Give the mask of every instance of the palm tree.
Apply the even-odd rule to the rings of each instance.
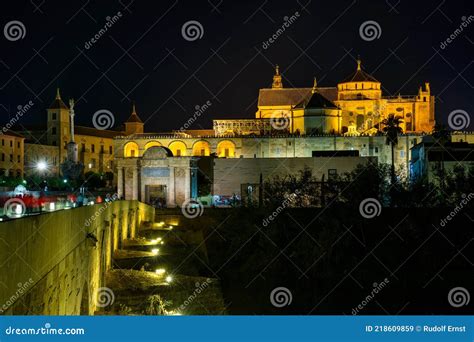
[[[393,114],[389,114],[389,116],[381,122],[383,126],[382,130],[386,136],[386,144],[391,146],[391,185],[395,184],[396,179],[395,176],[395,172],[394,149],[398,142],[398,135],[404,133],[400,125],[403,120],[399,117]]]

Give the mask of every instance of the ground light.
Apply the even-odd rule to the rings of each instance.
[[[173,277],[171,276],[167,276],[166,278],[166,282],[171,283],[173,281]]]
[[[157,255],[159,253],[159,249],[157,248],[155,248],[150,251],[154,254],[152,255]]]
[[[162,275],[166,273],[166,270],[162,268],[158,269],[156,269],[155,272],[157,275]]]

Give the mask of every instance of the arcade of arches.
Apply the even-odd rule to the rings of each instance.
[[[174,157],[195,156],[209,156],[213,153],[215,153],[217,157],[226,158],[234,158],[236,155],[236,147],[235,143],[229,140],[225,140],[218,142],[214,149],[209,142],[204,140],[198,140],[188,147],[185,142],[178,140],[174,140],[168,144],[167,148],[170,150]],[[125,158],[134,157],[139,157],[145,153],[149,148],[157,146],[162,147],[166,147],[166,145],[154,140],[146,143],[141,152],[138,144],[136,142],[132,141],[126,143],[123,148],[123,155]]]

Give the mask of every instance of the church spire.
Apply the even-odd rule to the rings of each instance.
[[[68,109],[68,108],[61,99],[60,90],[61,89],[57,88],[55,98],[51,105],[50,105],[48,109]]]
[[[126,122],[127,123],[134,122],[143,123],[141,119],[139,117],[136,111],[135,101],[134,103],[133,101],[132,106],[132,111],[130,116]]]
[[[314,81],[312,91],[313,94],[317,92],[317,81],[316,77],[314,77]]]
[[[357,59],[357,71],[361,71],[361,63],[360,54]]]
[[[283,88],[282,79],[282,78],[279,71],[279,67],[280,66],[276,65],[275,70],[275,74],[273,77],[272,89],[279,89]]]

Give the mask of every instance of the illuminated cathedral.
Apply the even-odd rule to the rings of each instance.
[[[380,129],[380,124],[390,113],[403,119],[401,127],[405,133],[426,133],[431,132],[435,124],[434,111],[434,96],[431,95],[429,83],[425,83],[424,88],[420,87],[417,95],[382,96],[381,83],[362,69],[361,60],[357,60],[356,72],[335,87],[318,87],[316,78],[312,88],[284,88],[282,78],[277,65],[271,88],[260,89],[258,101],[258,109],[256,113],[256,120],[252,122],[237,120],[214,120],[214,130],[217,135],[233,135],[260,134],[272,129],[285,128],[289,133],[301,135],[323,134],[327,133],[339,135],[375,135]]]
[[[323,179],[352,170],[356,165],[374,162],[389,163],[391,159],[390,148],[386,144],[384,136],[380,134],[382,121],[391,114],[401,118],[404,134],[395,150],[394,160],[398,168],[409,174],[410,149],[421,140],[421,135],[431,132],[434,126],[434,98],[431,94],[429,83],[419,88],[418,95],[406,96],[382,96],[381,83],[362,69],[362,62],[358,60],[355,72],[346,80],[333,87],[319,87],[315,78],[312,88],[285,88],[277,65],[273,78],[272,87],[260,89],[255,118],[239,119],[213,119],[213,130],[179,130],[169,133],[143,133],[143,128],[131,135],[115,137],[115,161],[118,182],[117,186],[119,195],[129,199],[138,199],[151,204],[157,198],[168,206],[179,205],[197,196],[199,187],[197,174],[201,173],[211,184],[211,194],[213,198],[248,197],[259,187],[258,180],[259,174],[266,178],[278,174],[296,172],[304,168],[310,168],[315,176]]]
[[[381,131],[383,127],[383,120],[392,114],[402,119],[401,127],[404,133],[395,147],[393,157],[396,168],[410,176],[411,148],[421,142],[423,135],[431,133],[434,127],[434,100],[428,82],[420,87],[416,95],[383,96],[381,83],[363,70],[362,63],[358,60],[354,73],[335,87],[319,87],[316,78],[311,87],[286,89],[277,65],[271,88],[260,88],[255,118],[213,120],[213,128],[205,130],[182,129],[163,133],[145,133],[143,123],[134,105],[131,115],[122,129],[106,130],[77,126],[74,133],[80,161],[88,171],[113,173],[118,196],[169,207],[180,206],[191,199],[201,196],[200,186],[206,182],[210,199],[206,202],[215,204],[215,199],[251,197],[258,193],[260,176],[267,180],[273,176],[298,172],[304,168],[311,169],[315,177],[322,180],[353,170],[355,166],[372,162],[391,163],[391,149]],[[63,103],[58,92],[55,100],[47,111],[46,141],[41,145],[34,143],[25,144],[25,165],[47,151],[56,166],[65,158],[67,144],[71,139],[69,129],[69,108]]]

